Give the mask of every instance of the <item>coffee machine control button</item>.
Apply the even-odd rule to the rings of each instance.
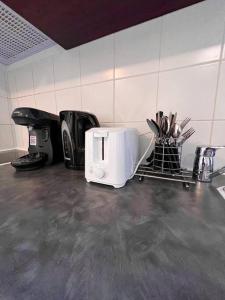
[[[94,171],[94,175],[99,179],[103,178],[105,174],[104,170],[101,168],[95,168]]]

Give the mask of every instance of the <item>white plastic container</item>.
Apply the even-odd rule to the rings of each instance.
[[[138,159],[138,134],[136,129],[130,128],[93,128],[85,132],[85,177],[88,182],[94,182],[113,186],[117,188],[123,187],[128,179],[133,175]]]

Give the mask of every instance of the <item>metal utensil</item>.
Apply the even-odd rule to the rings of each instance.
[[[184,128],[188,123],[188,122],[192,119],[188,117],[184,119],[180,124],[181,132]]]
[[[161,129],[163,138],[167,138],[169,131],[170,126],[169,121],[167,116],[163,116],[161,125]]]
[[[182,131],[181,127],[176,122],[173,127],[172,137],[176,139],[179,137]]]
[[[183,136],[184,138],[189,136],[190,133],[195,132],[195,131],[192,127],[190,128],[185,132],[182,134],[182,138]]]
[[[146,119],[148,125],[155,135],[157,137],[161,136],[160,135],[160,129],[157,123],[153,120]]]
[[[171,114],[169,120],[170,118],[170,130],[168,135],[170,136],[168,137],[171,137],[174,130],[174,128],[176,121],[177,113],[173,114]]]
[[[190,138],[195,132],[196,131],[192,128],[191,128],[186,131],[186,132],[182,134],[182,139],[178,142],[178,146],[182,146],[186,140]]]
[[[163,116],[163,111],[158,111],[156,114],[156,122],[159,127],[161,127],[162,120]]]
[[[170,130],[170,124],[169,119],[170,118],[166,117],[167,129],[166,136],[167,138]]]
[[[174,115],[173,122],[173,127],[176,123],[177,117],[177,111]]]

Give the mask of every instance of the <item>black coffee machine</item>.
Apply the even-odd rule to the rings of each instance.
[[[85,131],[93,127],[98,127],[100,126],[96,116],[87,112],[77,111],[61,111],[60,114],[61,125],[63,146],[64,154],[64,160],[66,168],[75,169],[84,169],[85,149]]]
[[[32,108],[22,107],[14,110],[11,116],[15,123],[16,124],[28,127],[29,139],[29,146],[28,150],[29,154],[21,157],[12,162],[12,166],[19,170],[31,170],[39,168],[45,165],[49,165],[59,161],[63,161],[63,154],[61,138],[61,129],[59,116],[43,111]]]

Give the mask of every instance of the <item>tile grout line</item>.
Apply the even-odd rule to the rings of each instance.
[[[162,73],[174,71],[184,69],[195,68],[193,67],[208,65],[215,63],[220,62],[220,59],[216,59],[218,60],[213,60],[196,64],[192,64],[187,66],[182,66],[180,67],[163,70],[161,70],[154,72],[147,72],[133,75],[121,77],[119,78],[114,78],[100,81],[90,82],[92,83],[87,83],[76,85],[71,85],[70,87],[60,88],[61,89],[54,88],[54,90],[47,90],[43,92],[36,92],[34,88],[33,93],[17,97],[7,97],[7,99],[16,99],[31,96],[33,96],[45,93],[49,93],[55,91],[55,92],[65,90],[87,86],[96,85],[107,82],[127,79],[140,77],[150,75],[156,74],[155,75]],[[225,60],[221,60],[224,61],[225,61]]]
[[[223,58],[224,45],[225,39],[225,21],[224,23],[223,34],[221,44],[220,56],[218,68],[216,83],[216,88],[215,92],[214,103],[212,117],[211,125],[210,130],[210,138],[209,142],[211,146],[212,143],[213,135],[214,123],[216,110],[217,100],[218,96],[219,84],[221,73],[222,64],[223,60],[222,58]]]

